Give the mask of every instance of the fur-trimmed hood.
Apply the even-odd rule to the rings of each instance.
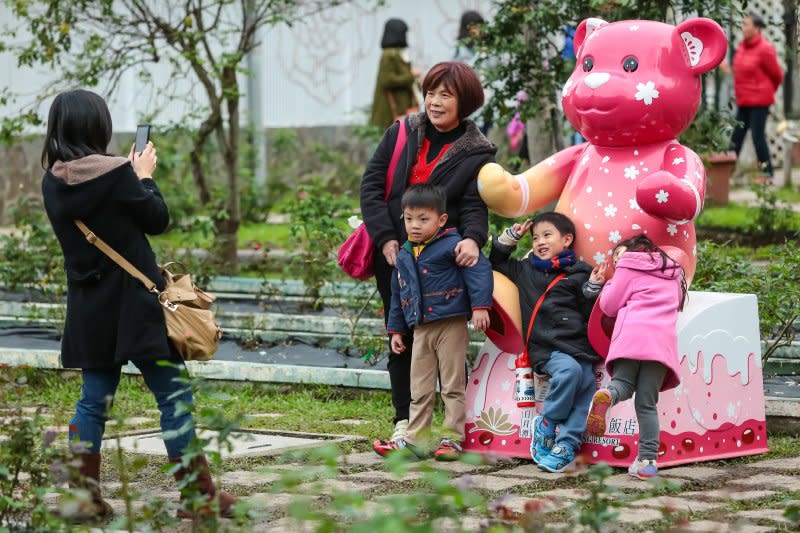
[[[483,152],[494,154],[497,152],[497,147],[488,140],[480,131],[476,125],[471,119],[466,118],[462,120],[466,126],[466,130],[464,134],[459,137],[445,153],[439,163],[439,165],[444,165],[450,160],[458,156],[464,152]],[[418,149],[422,147],[423,142],[425,138],[426,130],[430,126],[430,122],[425,112],[414,113],[408,116],[409,136],[416,132]]]

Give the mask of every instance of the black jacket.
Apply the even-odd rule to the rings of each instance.
[[[431,127],[425,114],[421,112],[406,118],[408,139],[397,165],[388,204],[384,201],[385,195],[386,174],[398,135],[399,126],[396,122],[385,133],[375,153],[368,163],[362,179],[360,202],[362,215],[368,233],[379,251],[386,242],[395,239],[401,244],[408,239],[401,218],[400,200],[407,187],[409,175],[425,136],[425,127]],[[496,147],[487,140],[471,120],[466,119],[466,132],[457,139],[444,155],[431,173],[428,183],[442,187],[447,195],[447,207],[448,219],[446,227],[455,227],[464,238],[473,238],[481,248],[486,243],[488,236],[488,210],[477,190],[477,174],[484,164],[494,161]]]
[[[45,209],[63,251],[67,278],[67,310],[61,357],[63,367],[87,369],[111,368],[131,360],[136,362],[163,359],[177,359],[167,339],[163,311],[155,295],[148,292],[143,285],[87,241],[72,220],[81,219],[96,234],[163,289],[163,284],[153,252],[145,234],[158,234],[165,230],[169,221],[168,209],[154,181],[150,179],[139,180],[130,164],[125,164],[87,181],[71,184],[47,170],[43,178],[42,187]]]
[[[597,362],[601,360],[588,341],[587,324],[595,299],[587,299],[583,293],[583,287],[592,272],[591,266],[581,260],[574,265],[563,269],[567,276],[556,284],[546,296],[537,314],[528,344],[528,350],[534,370],[539,373],[544,373],[543,366],[550,358],[552,352],[557,350],[586,361]],[[514,248],[502,245],[493,238],[490,260],[494,269],[510,278],[518,287],[522,321],[522,333],[524,342],[533,308],[548,285],[560,272],[546,273],[535,268],[532,257],[519,260],[510,258]]]

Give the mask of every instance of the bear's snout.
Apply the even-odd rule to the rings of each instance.
[[[595,73],[591,73],[585,76],[583,80],[584,84],[592,89],[596,89],[604,84],[610,80],[610,74],[606,72],[597,72]]]

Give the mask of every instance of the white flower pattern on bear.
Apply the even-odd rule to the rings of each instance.
[[[637,91],[634,96],[637,101],[644,101],[645,105],[651,105],[654,99],[659,98],[659,91],[655,87],[654,82],[650,81],[643,83],[639,83],[636,85]]]

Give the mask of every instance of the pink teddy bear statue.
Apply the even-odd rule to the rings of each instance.
[[[589,142],[564,149],[520,175],[513,176],[496,163],[483,166],[478,179],[479,192],[490,209],[503,216],[517,218],[530,214],[557,199],[555,210],[572,218],[577,228],[575,252],[582,260],[598,264],[606,260],[617,242],[643,232],[684,268],[688,282],[693,278],[696,262],[695,230],[692,221],[702,210],[707,176],[698,155],[675,140],[689,126],[698,109],[701,93],[701,74],[717,66],[725,55],[727,40],[722,28],[711,19],[693,18],[675,26],[653,21],[632,20],[609,23],[592,17],[580,23],[573,38],[577,53],[576,68],[562,89],[562,104],[568,120]]]

